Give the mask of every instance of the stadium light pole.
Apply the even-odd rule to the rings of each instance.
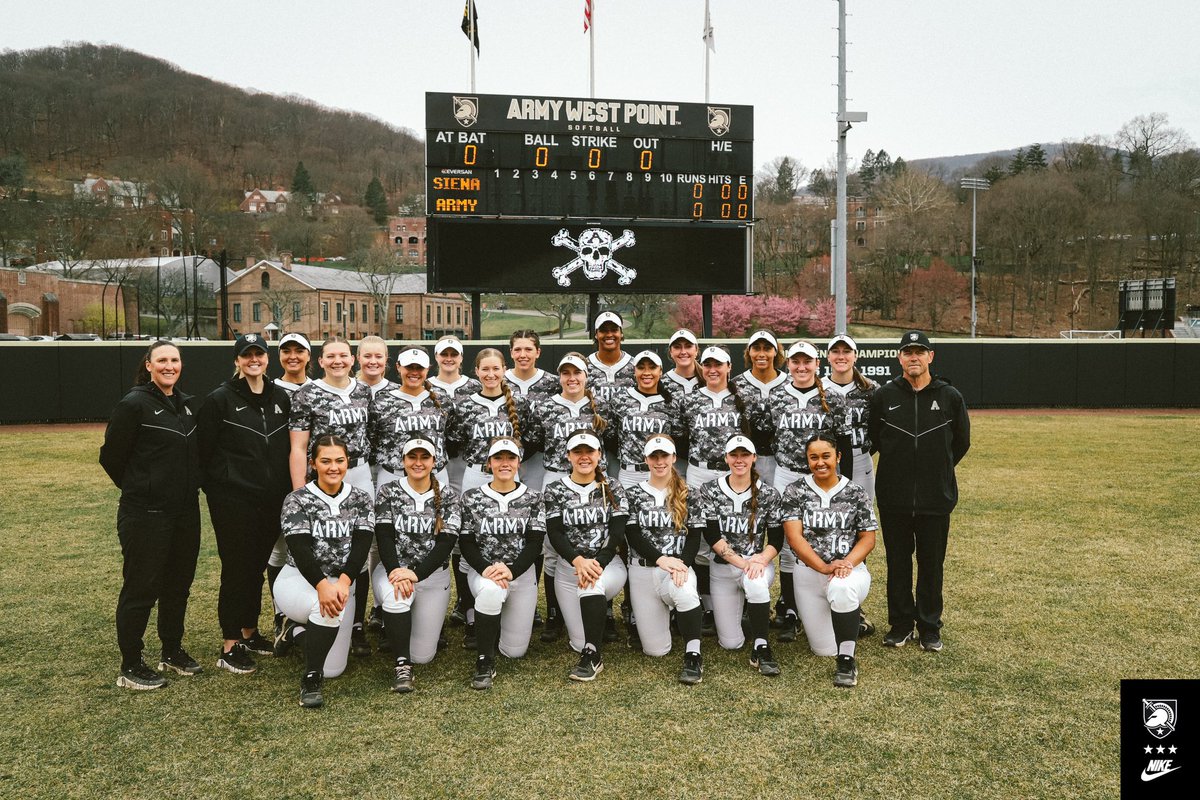
[[[990,187],[990,183],[987,179],[967,177],[962,179],[961,184],[962,189],[970,189],[972,193],[971,258],[971,338],[975,338],[977,326],[976,297],[976,256],[977,246],[976,227],[977,191],[987,191]]]
[[[850,112],[846,110],[846,0],[838,0],[839,8],[838,41],[838,101],[837,116],[838,136],[836,222],[835,238],[831,243],[833,261],[831,268],[835,302],[835,333],[847,332],[847,268],[846,237],[847,215],[847,168],[846,137],[853,123],[867,121],[867,112]]]

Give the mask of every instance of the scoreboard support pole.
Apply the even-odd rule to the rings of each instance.
[[[596,293],[589,293],[587,297],[586,327],[588,333],[594,334],[594,322],[600,312],[599,303],[599,295]]]
[[[481,330],[481,295],[478,293],[471,293],[472,332],[471,339],[478,340],[482,339]]]
[[[702,297],[702,309],[703,329],[702,336],[705,338],[712,338],[713,318],[713,294],[704,294]]]

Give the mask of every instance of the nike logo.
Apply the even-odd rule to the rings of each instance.
[[[159,414],[163,413],[163,410],[161,409],[154,411],[155,415],[159,415]]]
[[[240,407],[235,407],[235,411],[239,412],[249,407],[247,406],[244,406]]]
[[[894,410],[900,408],[900,404],[898,404],[893,406],[889,406],[889,411]]]
[[[1148,782],[1182,768],[1179,766],[1148,774],[1144,768],[1141,774],[1141,780],[1144,782]]]

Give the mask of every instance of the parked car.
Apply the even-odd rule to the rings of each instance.
[[[0,333],[0,341],[27,341],[28,337],[23,336],[15,334],[5,333]]]
[[[59,335],[55,340],[58,341],[100,341],[100,337],[98,334],[90,333],[67,333]]]

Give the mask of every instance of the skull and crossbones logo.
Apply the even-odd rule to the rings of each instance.
[[[621,248],[635,246],[636,240],[633,231],[625,229],[620,237],[615,239],[609,231],[599,228],[586,228],[576,241],[564,227],[554,235],[551,241],[552,245],[567,247],[577,254],[576,258],[554,269],[552,275],[560,286],[571,286],[570,275],[581,268],[585,278],[594,281],[602,280],[610,271],[618,274],[618,285],[627,286],[637,277],[637,271],[620,263],[612,255]]]

